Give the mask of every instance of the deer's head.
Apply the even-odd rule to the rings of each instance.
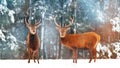
[[[70,27],[73,23],[73,19],[71,18],[70,17],[71,21],[70,24],[65,26],[65,27],[60,26],[56,21],[56,15],[54,18],[54,22],[56,25],[57,30],[59,31],[60,35],[61,38],[65,37],[67,32],[70,28]]]
[[[37,28],[41,25],[40,22],[40,21],[34,24],[30,24],[30,22],[26,20],[26,17],[25,19],[25,23],[27,27],[29,30],[30,34],[34,34],[32,35],[36,34],[37,30]]]

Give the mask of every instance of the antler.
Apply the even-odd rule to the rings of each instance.
[[[29,21],[26,21],[29,19],[29,11],[28,13],[29,9],[30,8],[28,8],[25,13],[25,23],[29,23]],[[27,17],[27,20],[26,19]]]
[[[28,19],[29,19],[29,12],[28,14],[29,9],[27,9],[25,17],[25,23],[28,28],[30,26],[29,22],[30,23]]]
[[[26,17],[25,19],[25,23],[28,28],[30,26],[29,21],[26,20]]]
[[[59,27],[61,26],[57,23],[56,18],[56,16],[54,16],[54,23],[57,24],[55,25]]]
[[[64,27],[70,27],[73,23],[74,20],[71,16],[70,19],[71,21],[69,25],[68,25]]]
[[[37,28],[41,25],[40,20],[39,21],[35,23],[35,24]]]
[[[36,25],[40,23],[40,19],[39,21],[35,23]]]

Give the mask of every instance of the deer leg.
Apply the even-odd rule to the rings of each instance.
[[[28,63],[30,63],[31,55],[31,50],[32,49],[28,48]]]
[[[28,51],[28,63],[30,63],[30,51]]]
[[[93,55],[92,52],[92,50],[88,50],[90,51],[90,58],[89,63],[91,63]]]
[[[33,58],[34,59],[34,63],[36,63],[35,58],[36,60],[36,51],[33,51],[32,59]]]
[[[75,63],[75,50],[73,50],[73,63]]]
[[[38,64],[39,64],[39,52],[37,50],[36,56]]]
[[[78,53],[78,48],[75,48],[75,63],[77,63]]]
[[[73,48],[73,63],[77,63],[78,51],[78,49],[77,48]]]
[[[94,62],[96,62],[96,57],[97,59],[96,54],[96,49],[94,49],[93,52]]]
[[[76,52],[74,48],[73,51],[73,63],[76,63]]]
[[[39,62],[38,50],[36,50],[35,52],[34,50],[33,56],[35,64],[36,63],[35,59],[37,59],[38,64]]]

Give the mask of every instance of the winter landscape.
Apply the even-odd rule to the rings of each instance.
[[[27,66],[32,67],[32,65],[36,67],[50,67],[54,68],[60,66],[64,68],[64,67],[71,68],[76,67],[74,68],[86,67],[84,68],[92,67],[96,68],[97,67],[102,67],[104,68],[104,66],[109,67],[117,67],[120,62],[120,0],[0,0],[0,64],[2,64],[5,68],[6,64],[11,66],[15,65],[19,66],[19,64],[25,65],[27,68]],[[74,22],[70,29],[67,33],[74,34],[82,33],[94,31],[95,32],[101,36],[101,39],[97,46],[97,60],[95,64],[92,60],[92,63],[88,63],[89,53],[89,51],[85,49],[79,49],[78,56],[79,54],[78,59],[79,59],[77,64],[73,63],[72,62],[72,51],[66,47],[61,44],[60,41],[59,33],[56,28],[56,26],[54,22],[54,16],[58,17],[56,19],[58,23],[59,24],[63,27],[66,25],[68,25],[70,21],[70,17],[74,17]],[[41,45],[39,51],[40,64],[39,65],[35,64],[31,61],[30,65],[27,62],[28,53],[27,52],[26,42],[26,38],[28,31],[28,29],[26,28],[24,19],[26,15],[26,13],[29,8],[29,21],[33,24],[38,21],[40,20],[41,25],[38,29],[37,31],[41,40]]]
[[[119,66],[120,60],[116,59],[118,60],[113,59],[115,60],[111,59],[105,59],[107,60],[103,59],[100,60],[99,58],[96,63],[92,62],[93,63],[88,63],[88,62],[87,58],[86,60],[81,59],[77,61],[79,62],[77,64],[75,63],[70,62],[73,60],[60,60],[62,59],[56,60],[50,59],[48,60],[40,60],[40,63],[39,64],[32,62],[30,64],[26,63],[28,61],[26,60],[2,60],[0,61],[1,67],[6,68],[11,67],[9,68],[14,68],[19,67],[20,68],[21,67],[34,68],[32,67],[37,68],[57,68],[55,67],[62,68],[99,68],[97,67],[104,68],[119,68]]]

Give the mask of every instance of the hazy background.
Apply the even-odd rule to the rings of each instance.
[[[58,32],[56,29],[53,19],[53,18],[56,14],[57,18],[57,22],[63,26],[69,24],[70,20],[69,18],[70,16],[74,17],[74,23],[71,27],[70,31],[67,31],[72,34],[75,33],[82,33],[90,31],[93,31],[101,35],[101,40],[97,48],[97,58],[104,59],[115,58],[113,59],[120,58],[120,0],[0,0],[0,59],[25,59],[27,56],[27,52],[25,42],[26,44],[26,38],[28,31],[24,23],[24,20],[25,14],[28,8],[30,9],[29,13],[30,13],[29,17],[30,16],[29,20],[33,23],[39,20],[41,21],[42,25],[38,28],[38,32],[41,39],[41,47],[39,51],[40,55],[40,58],[45,59],[68,59],[72,58],[72,51],[65,47],[61,45]],[[89,58],[89,51],[87,50],[79,49],[79,57],[77,58]]]

